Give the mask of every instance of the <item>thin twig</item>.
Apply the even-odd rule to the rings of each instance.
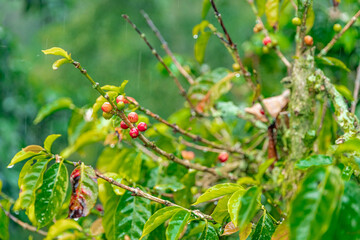
[[[123,14],[122,16],[132,27],[140,36],[144,41],[151,51],[152,53],[163,66],[169,74],[174,80],[175,83],[179,90],[181,95],[186,99],[192,112],[198,116],[203,116],[203,114],[198,111],[197,110],[192,103],[188,96],[186,91],[182,86],[179,80],[165,63],[162,58],[153,47],[149,42],[144,33],[141,32],[137,27],[130,19],[128,15]]]
[[[317,56],[320,57],[327,54],[327,53],[333,46],[340,37],[352,26],[360,15],[360,9],[350,20],[339,33],[334,36],[331,40],[320,52]]]
[[[226,178],[232,180],[236,180],[236,177],[230,175],[226,173],[220,174],[213,168],[207,167],[196,163],[192,163],[186,160],[181,159],[177,157],[173,154],[169,153],[158,147],[157,147],[155,143],[149,140],[140,132],[138,138],[144,143],[145,147],[149,148],[170,160],[184,166],[189,169],[193,169],[209,173],[219,178]],[[115,104],[105,92],[101,88],[98,83],[93,80],[87,72],[81,65],[79,62],[72,60],[72,64],[90,81],[94,89],[98,91],[113,107],[112,113],[118,115],[130,128],[134,128],[134,125],[130,122],[125,114],[122,110],[118,110]]]
[[[165,165],[164,163],[165,163],[161,157],[148,150],[147,148],[138,142],[134,141],[135,146],[140,149],[143,153],[149,157],[155,161],[153,162],[156,162],[160,164]]]
[[[141,10],[141,12],[143,16],[146,20],[148,24],[157,37],[160,41],[162,45],[163,49],[164,49],[168,56],[170,56],[173,62],[181,74],[186,78],[190,85],[194,84],[194,80],[183,67],[177,60],[173,53],[170,49],[167,42],[166,41],[163,37],[160,32],[151,19],[148,15],[144,10]]]
[[[225,151],[223,150],[217,149],[199,145],[189,142],[183,139],[181,139],[181,143],[185,145],[186,146],[199,150],[205,152],[210,152],[221,153]]]
[[[35,232],[41,235],[46,236],[47,236],[47,232],[44,231],[39,229],[39,230],[35,227],[24,222],[20,220],[14,216],[9,212],[5,210],[2,204],[0,202],[0,207],[4,212],[6,216],[7,216],[13,221],[19,225],[23,228],[30,231]]]
[[[351,113],[355,114],[356,106],[358,102],[358,98],[360,85],[360,61],[357,69],[356,79],[355,80],[355,84],[353,96],[353,100],[351,108]]]
[[[136,106],[141,111],[147,115],[166,125],[171,128],[174,129],[174,132],[178,132],[183,135],[188,137],[195,141],[201,142],[210,146],[214,148],[221,149],[229,152],[232,153],[244,154],[244,153],[241,149],[233,147],[230,147],[212,142],[198,135],[193,134],[181,128],[176,124],[172,124],[160,117],[160,116],[141,106],[137,103],[128,98],[125,97],[128,101]]]
[[[94,171],[99,178],[103,179],[113,185],[117,186],[133,193],[134,196],[142,197],[158,203],[162,204],[166,206],[175,206],[183,209],[193,213],[196,216],[202,219],[211,220],[209,221],[214,221],[212,217],[203,213],[198,210],[191,210],[176,204],[169,201],[158,198],[147,193],[138,188],[131,187],[120,183],[111,178],[108,177],[102,174],[98,171]]]
[[[226,38],[229,46],[236,61],[239,65],[242,73],[247,83],[251,88],[254,92],[257,92],[257,86],[253,83],[250,72],[247,71],[243,64],[239,54],[237,46],[232,40],[223,22],[221,15],[218,10],[215,4],[214,0],[210,0],[211,5],[214,11],[215,16],[217,19],[222,28]],[[261,94],[259,95],[257,99],[263,108],[265,112],[265,118],[266,116],[268,122],[270,122],[270,118],[271,119],[275,120],[272,118],[270,113],[266,106],[263,103],[263,98]]]
[[[277,55],[287,68],[288,70],[289,73],[290,71],[290,70],[292,66],[292,65],[283,54],[280,50],[278,46],[275,47],[275,52]]]

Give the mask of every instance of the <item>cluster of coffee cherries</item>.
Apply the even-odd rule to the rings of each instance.
[[[145,122],[141,122],[136,125],[139,119],[138,114],[135,112],[130,112],[127,116],[128,120],[134,125],[134,127],[130,129],[129,134],[132,138],[137,138],[139,135],[139,131],[143,132],[147,130],[147,125]],[[130,97],[125,98],[123,95],[119,95],[116,99],[117,106],[118,110],[123,110],[126,108],[126,104],[137,103],[135,99]],[[113,108],[111,104],[109,102],[105,102],[102,106],[101,108],[103,112],[103,116],[106,120],[111,118],[113,114],[111,112]],[[129,128],[129,126],[123,121],[121,121],[120,126],[124,130]],[[127,101],[129,99],[131,102]]]

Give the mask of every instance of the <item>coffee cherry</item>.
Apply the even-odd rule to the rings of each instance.
[[[254,27],[253,29],[254,33],[257,33],[263,30],[263,25],[259,23],[257,23]]]
[[[122,129],[127,129],[128,128],[127,124],[123,121],[121,121],[120,126]]]
[[[136,123],[138,120],[138,114],[134,112],[130,112],[127,117],[128,117],[129,121],[132,123]]]
[[[302,25],[301,24],[301,19],[298,17],[294,17],[292,20],[292,24],[296,26]]]
[[[261,115],[265,115],[265,111],[262,109],[260,109],[260,113]]]
[[[182,158],[188,160],[193,160],[195,157],[195,153],[191,151],[187,151],[183,150],[185,151],[181,151]]]
[[[134,127],[135,128],[130,129],[129,134],[132,138],[137,138],[139,134],[139,133],[138,129]]]
[[[116,101],[117,103],[122,102],[124,102],[124,104],[128,104],[130,102],[126,99],[125,98],[123,95],[119,95],[116,99]]]
[[[342,30],[342,26],[339,24],[334,24],[333,29],[334,31],[338,33],[339,32]]]
[[[221,162],[226,162],[227,161],[229,156],[227,152],[221,152],[218,156],[218,160]]]
[[[102,106],[101,108],[103,112],[109,113],[113,108],[111,104],[109,102],[105,102]]]
[[[131,97],[127,97],[127,98],[129,101],[127,102],[132,103],[133,101],[134,104],[138,104],[138,103],[135,99]],[[132,102],[129,102],[130,101]]]
[[[238,63],[234,63],[232,66],[233,70],[236,71],[240,71],[240,65]]]
[[[266,46],[264,46],[262,47],[262,51],[264,54],[268,54],[269,52],[269,48]]]
[[[271,44],[271,38],[268,36],[266,36],[263,40],[263,43],[266,47],[270,42]]]
[[[104,114],[102,114],[104,118],[104,119],[108,120],[114,115],[112,113],[104,112],[102,113]]]
[[[313,39],[310,35],[306,35],[304,38],[304,41],[306,45],[311,46],[313,45]]]
[[[139,131],[143,132],[147,130],[147,124],[144,122],[140,122],[137,127]]]
[[[120,110],[123,110],[125,107],[125,103],[123,101],[119,101],[117,104],[117,108]]]

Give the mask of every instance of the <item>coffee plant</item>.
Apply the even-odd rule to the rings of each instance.
[[[30,145],[17,152],[7,167],[23,164],[18,183],[20,191],[18,199],[13,199],[1,192],[0,205],[0,239],[13,239],[8,232],[9,221],[13,221],[29,231],[42,235],[47,239],[172,239],[228,239],[275,240],[360,239],[360,150],[359,121],[355,114],[360,86],[360,67],[357,72],[353,94],[346,86],[334,84],[326,71],[352,71],[340,59],[327,55],[349,29],[356,28],[360,11],[347,18],[344,24],[336,23],[331,29],[333,38],[328,42],[318,43],[311,34],[317,13],[312,0],[283,1],[275,0],[247,0],[255,17],[252,40],[246,45],[252,50],[252,59],[268,54],[278,57],[286,70],[282,79],[273,79],[282,83],[284,91],[279,95],[266,98],[262,95],[262,86],[256,65],[243,56],[227,28],[227,24],[214,0],[203,0],[202,21],[193,28],[195,60],[203,67],[198,68],[179,60],[147,13],[141,12],[168,56],[163,58],[144,34],[126,14],[121,16],[138,34],[159,62],[159,68],[173,80],[184,100],[183,107],[166,119],[148,109],[134,96],[127,96],[126,86],[132,82],[125,80],[116,85],[101,85],[106,80],[94,80],[77,58],[58,46],[41,51],[45,54],[61,57],[51,67],[56,70],[65,64],[73,65],[99,96],[91,101],[93,106],[77,107],[67,95],[41,108],[34,122],[38,123],[58,110],[70,109],[72,113],[68,128],[68,146],[59,153],[52,152],[52,146],[59,134],[49,135],[42,146]],[[229,53],[234,62],[231,68],[206,69],[205,58],[206,47],[210,38],[217,39]],[[282,53],[280,18],[285,10],[292,13],[286,15],[286,24],[291,25],[295,49],[290,57]],[[87,164],[81,153],[96,143],[103,143],[103,149],[94,166]],[[340,16],[339,0],[334,0],[321,7]],[[239,105],[223,96],[246,94],[248,101]],[[215,15],[217,25],[205,20],[211,10]],[[27,222],[18,219],[19,211],[24,211],[28,218]],[[68,160],[77,153],[78,161]],[[79,77],[78,84],[88,84]],[[144,84],[140,91],[148,90]]]

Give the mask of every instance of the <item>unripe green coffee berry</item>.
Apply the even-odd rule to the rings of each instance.
[[[104,119],[108,120],[114,115],[112,113],[104,112],[102,113],[104,114],[102,114],[104,118]]]
[[[294,17],[292,20],[292,24],[296,26],[302,25],[301,24],[301,19],[298,17]]]
[[[334,24],[333,29],[334,31],[338,33],[339,32],[342,30],[342,26],[341,25],[337,23],[338,24]]]
[[[232,66],[233,70],[236,71],[240,71],[240,65],[238,63],[234,63]]]
[[[269,52],[269,48],[266,46],[264,46],[262,47],[262,51],[264,54],[268,54]]]
[[[119,101],[117,104],[117,108],[120,110],[123,110],[125,107],[125,103],[123,101]]]

